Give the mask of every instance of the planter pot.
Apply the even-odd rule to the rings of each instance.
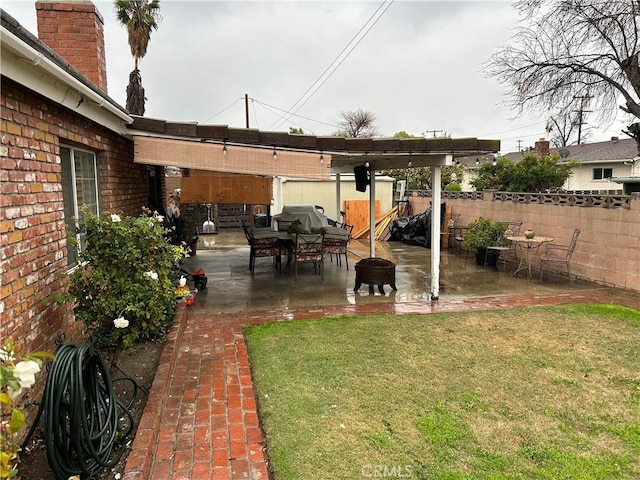
[[[493,266],[493,267],[497,266],[497,262],[499,255],[499,251],[490,250],[487,255],[486,249],[479,249],[476,253],[476,264],[482,266]]]

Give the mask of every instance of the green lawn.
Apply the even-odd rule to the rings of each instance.
[[[640,478],[640,315],[638,311],[615,306],[572,306],[417,316],[340,317],[247,327],[246,332],[261,418],[266,435],[268,457],[276,480],[305,479],[409,478],[414,479],[579,479]]]

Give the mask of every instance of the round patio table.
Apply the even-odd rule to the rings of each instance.
[[[532,278],[531,267],[531,258],[532,254],[536,255],[541,245],[548,242],[555,240],[551,237],[543,236],[536,236],[529,238],[522,236],[509,236],[505,238],[516,243],[516,248],[521,252],[519,264],[512,274],[515,275],[521,271],[526,270],[528,274],[528,278]]]

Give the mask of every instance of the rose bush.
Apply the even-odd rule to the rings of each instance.
[[[42,369],[42,359],[53,358],[52,354],[45,352],[35,352],[18,359],[13,348],[13,343],[9,340],[4,348],[0,348],[0,411],[1,415],[0,428],[0,479],[12,478],[18,476],[18,470],[20,447],[15,441],[16,436],[25,423],[25,414],[17,403],[24,390],[30,388],[35,382],[35,375]]]
[[[79,256],[79,266],[69,274],[69,294],[75,302],[74,311],[77,318],[85,323],[93,342],[99,347],[128,348],[138,341],[159,337],[165,333],[171,324],[176,305],[175,286],[177,280],[174,265],[188,254],[184,246],[170,244],[163,223],[164,217],[146,211],[140,217],[122,216],[114,213],[100,217],[84,212],[78,224],[78,229],[84,244]]]

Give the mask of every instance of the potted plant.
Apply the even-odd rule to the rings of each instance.
[[[502,223],[486,218],[481,217],[468,224],[467,229],[463,235],[463,246],[470,252],[475,254],[477,264],[495,266],[499,252],[490,250],[488,256],[486,249],[491,246],[496,246],[501,235],[503,235],[507,227]]]

